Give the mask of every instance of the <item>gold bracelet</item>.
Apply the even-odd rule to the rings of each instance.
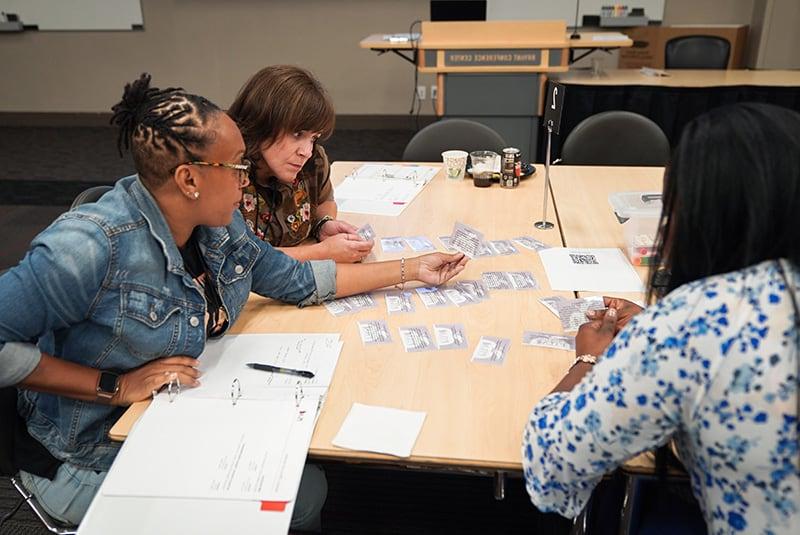
[[[395,285],[395,289],[396,288],[400,290],[404,290],[404,286],[406,281],[405,262],[407,260],[403,257],[400,261],[400,270],[401,276],[400,283],[399,285]]]

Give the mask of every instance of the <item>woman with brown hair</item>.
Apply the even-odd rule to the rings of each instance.
[[[335,117],[332,103],[326,91],[310,72],[292,65],[274,65],[262,69],[243,86],[227,113],[238,123],[246,144],[247,156],[254,164],[251,174],[251,185],[244,189],[241,211],[247,224],[256,235],[297,260],[333,259],[338,262],[358,262],[370,253],[375,242],[358,237],[355,226],[337,219],[337,208],[329,175],[330,170],[327,155],[318,141],[329,137],[333,131]],[[309,238],[314,238],[317,243],[303,244]]]

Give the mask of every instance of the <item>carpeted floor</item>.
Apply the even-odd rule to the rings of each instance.
[[[509,479],[506,500],[494,501],[492,478],[464,475],[382,469],[340,464],[326,466],[329,484],[329,495],[323,514],[324,533],[341,534],[412,534],[416,535],[460,533],[513,534],[562,534],[568,532],[569,523],[557,515],[542,515],[529,502],[520,479]],[[80,191],[94,184],[108,184],[134,171],[130,157],[121,158],[116,151],[115,131],[109,128],[0,128],[0,244],[0,271],[16,263],[23,255],[31,239],[65,210]],[[356,160],[397,161],[414,131],[382,130],[340,130],[325,145],[331,160]],[[0,531],[4,534],[47,534],[25,505]],[[18,500],[7,479],[0,479],[0,515],[7,513]]]

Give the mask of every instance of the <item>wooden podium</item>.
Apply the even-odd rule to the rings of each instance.
[[[424,21],[421,26],[421,35],[417,48],[417,67],[420,72],[437,74],[437,115],[470,119],[485,124],[500,133],[509,145],[521,149],[523,160],[528,161],[535,159],[541,111],[540,95],[542,94],[547,72],[564,72],[568,70],[569,42],[564,21],[492,21],[432,22]]]

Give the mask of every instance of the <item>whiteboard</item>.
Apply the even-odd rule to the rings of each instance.
[[[133,25],[143,25],[141,0],[0,0],[0,12],[17,14],[23,25],[37,25],[39,30],[131,30]]]
[[[487,20],[565,20],[570,27],[574,24],[575,16],[576,0],[487,0]],[[630,9],[642,6],[648,19],[661,21],[663,17],[665,0],[631,0],[625,3]],[[600,15],[601,7],[605,5],[611,5],[616,3],[608,0],[581,0],[578,21],[580,27],[583,15]]]

